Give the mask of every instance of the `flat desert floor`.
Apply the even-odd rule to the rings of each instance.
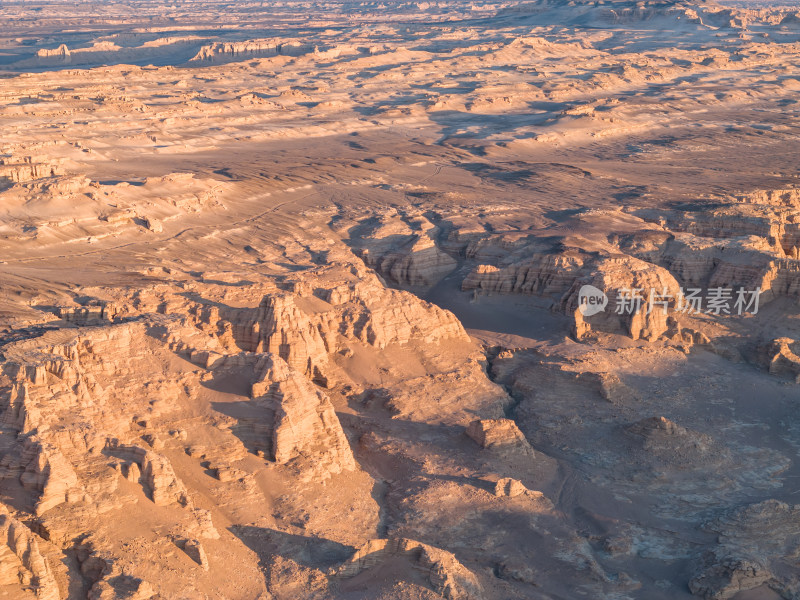
[[[800,207],[800,8],[791,6],[685,0],[385,1],[116,0],[87,2],[9,0],[0,4],[0,554],[0,600],[231,600],[336,599],[565,600],[800,599]]]

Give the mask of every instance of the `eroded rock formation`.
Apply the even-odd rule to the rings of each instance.
[[[412,540],[400,538],[370,540],[363,546],[344,564],[335,571],[336,577],[345,578],[353,577],[366,570],[380,566],[382,562],[398,557],[403,557],[410,561],[410,567],[420,569],[427,577],[434,592],[450,600],[471,600],[479,598],[482,592],[481,587],[473,574],[467,569],[449,552]]]
[[[4,586],[14,582],[33,590],[37,600],[61,600],[66,597],[61,592],[52,568],[48,560],[42,554],[39,547],[40,539],[27,526],[12,516],[4,506],[0,506],[0,566],[0,580]]]
[[[291,369],[284,360],[274,355],[264,355],[255,367],[259,379],[253,384],[251,393],[253,401],[271,411],[274,416],[270,432],[271,440],[270,457],[281,465],[297,459],[302,459],[316,471],[324,473],[337,473],[355,468],[355,462],[349,445],[330,400],[299,372]]]
[[[760,503],[733,510],[706,525],[708,529],[719,535],[719,545],[704,556],[701,566],[689,585],[694,595],[715,600],[728,600],[741,591],[751,590],[765,584],[782,596],[791,596],[800,584],[800,576],[789,558],[797,553],[800,542],[798,535],[797,520],[800,508],[773,500],[768,500]]]
[[[486,419],[482,420],[476,420],[469,425],[466,430],[467,435],[483,448],[490,448],[508,446],[516,446],[525,447],[528,445],[526,439],[513,420],[507,419]]]

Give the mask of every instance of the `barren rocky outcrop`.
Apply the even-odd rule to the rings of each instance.
[[[72,3],[56,0],[42,6],[11,0],[0,8],[0,597],[18,599],[403,599],[548,600],[563,598],[768,600],[797,597],[797,515],[800,377],[800,198],[797,161],[798,19],[797,8],[727,1],[659,0],[334,3],[237,1]]]

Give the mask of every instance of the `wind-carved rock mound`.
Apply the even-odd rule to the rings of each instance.
[[[398,249],[389,251],[377,257],[366,251],[361,255],[367,265],[374,268],[393,282],[415,286],[421,286],[432,285],[455,268],[457,261],[439,249],[431,237],[432,233],[414,238]]]
[[[282,284],[283,289],[266,294],[257,309],[239,309],[227,312],[216,307],[189,306],[190,321],[210,336],[187,335],[180,329],[168,336],[172,348],[215,373],[244,367],[252,369],[256,376],[251,388],[251,400],[271,415],[249,434],[256,448],[278,463],[293,463],[307,476],[324,476],[354,468],[353,456],[329,399],[314,386],[332,387],[343,375],[332,357],[341,351],[352,353],[352,348],[361,346],[380,351],[390,346],[429,345],[445,341],[470,341],[465,331],[454,315],[405,292],[386,288],[372,271],[364,267],[323,267],[295,276]]]
[[[65,174],[64,168],[60,163],[60,161],[42,160],[37,157],[29,156],[10,156],[12,157],[0,158],[0,178],[6,178],[12,182],[17,183],[22,183],[39,179],[60,176]]]
[[[495,483],[494,492],[495,496],[513,498],[527,493],[531,493],[524,485],[521,481],[511,478],[501,478]]]
[[[70,55],[69,48],[64,44],[60,44],[57,48],[53,49],[42,48],[37,51],[36,56],[42,58],[49,58],[56,57],[64,59],[68,59]]]
[[[168,459],[154,452],[146,451],[142,460],[141,473],[148,487],[154,504],[162,506],[176,503],[186,507],[189,503],[189,498],[183,485],[178,479]]]
[[[249,332],[255,346],[254,351],[275,353],[291,366],[320,384],[329,385],[331,378],[328,355],[336,349],[335,337],[338,332],[336,328],[319,317],[320,313],[308,306],[298,305],[298,297],[290,293],[278,294],[266,296],[262,301]],[[309,299],[313,304],[317,304],[314,297]]]
[[[279,44],[277,40],[270,39],[266,40],[255,40],[239,42],[219,42],[203,46],[200,50],[191,60],[194,61],[204,61],[209,62],[222,57],[266,56],[273,56],[278,54]]]
[[[796,188],[785,188],[787,189],[758,190],[736,196],[736,200],[744,203],[791,207],[796,209],[800,209],[800,189]]]
[[[143,228],[153,233],[162,232],[165,223],[190,213],[196,213],[209,208],[223,208],[222,199],[230,184],[207,178],[197,178],[191,173],[171,173],[164,176],[147,178],[142,182],[99,182],[80,175],[65,176],[60,165],[31,162],[20,165],[0,165],[0,178],[6,176],[16,182],[8,188],[0,187],[0,214],[7,227],[7,240],[60,244],[78,237],[92,243],[110,235],[121,235],[124,228]]]
[[[466,429],[466,434],[474,441],[483,448],[492,448],[515,447],[531,450],[527,440],[514,421],[510,419],[482,419],[473,421]]]
[[[528,2],[500,11],[501,15],[514,15],[518,18],[535,15],[537,24],[566,24],[607,28],[622,27],[633,24],[643,29],[657,28],[670,29],[682,27],[701,31],[709,27],[739,30],[746,28],[752,17],[753,11],[724,7],[712,2],[696,3],[667,0],[643,4],[639,2],[619,0],[600,5],[589,2],[570,2],[562,0],[554,2],[538,0],[532,2]]]
[[[162,598],[155,591],[150,583],[139,578],[114,571],[93,585],[87,597],[87,600],[149,600],[155,598]]]
[[[718,546],[704,555],[700,569],[690,582],[689,587],[693,594],[711,600],[727,600],[740,592],[766,585],[784,598],[794,597],[800,587],[800,572],[797,568],[796,558],[800,552],[800,506],[791,506],[775,500],[768,500],[760,503],[733,510],[705,526],[709,530],[719,534]]]
[[[462,283],[462,290],[474,290],[479,293],[528,294],[552,299],[553,308],[574,318],[574,335],[580,340],[594,330],[625,334],[635,339],[655,340],[668,331],[667,318],[680,297],[680,285],[666,268],[620,253],[590,252],[560,244],[551,244],[525,238],[507,241],[489,238],[470,242],[466,251],[468,256],[491,260],[500,264],[478,264],[466,277]],[[605,293],[609,302],[602,312],[586,317],[579,311],[579,292],[584,285],[591,285]],[[649,310],[651,289],[654,295],[653,299],[665,304],[654,304],[654,310]],[[629,296],[640,300],[628,301]]]
[[[800,345],[797,340],[790,338],[779,338],[761,347],[759,359],[767,368],[771,374],[782,376],[788,376],[792,378],[796,381],[800,381],[800,355],[796,352],[800,351]]]
[[[41,514],[60,504],[82,497],[82,490],[76,474],[72,466],[61,453],[55,445],[43,441],[34,436],[30,436],[24,440],[20,467],[25,469],[18,477],[24,488],[39,493],[39,498],[36,504],[36,513]]]
[[[406,558],[410,563],[409,568],[418,569],[425,573],[433,591],[448,600],[477,600],[482,597],[482,589],[474,574],[462,565],[452,553],[412,540],[401,538],[371,540],[359,549],[350,560],[331,573],[338,578],[350,578],[376,567],[393,558]]]
[[[65,323],[72,323],[80,326],[104,324],[111,324],[114,320],[116,316],[116,308],[112,303],[89,300],[86,304],[79,306],[64,306],[56,308],[56,313]]]
[[[726,455],[714,442],[710,436],[689,430],[662,416],[643,419],[627,427],[627,432],[642,442],[641,448],[646,454],[645,460],[660,467],[677,468],[695,468]]]
[[[201,62],[211,64],[233,60],[241,60],[248,57],[267,57],[280,55],[291,56],[299,56],[314,50],[314,46],[297,41],[288,41],[282,42],[277,39],[258,39],[235,42],[217,42],[202,46],[190,62]]]
[[[668,315],[677,303],[681,293],[680,285],[666,269],[626,256],[604,259],[587,279],[577,280],[561,302],[565,312],[574,315],[576,337],[580,339],[594,328],[606,331],[624,331],[633,339],[655,340],[668,330]],[[605,292],[608,298],[608,304],[605,310],[595,315],[584,317],[579,309],[579,289],[587,283]],[[651,293],[653,302],[650,307]]]
[[[5,425],[18,431],[17,442],[0,462],[0,472],[4,478],[18,481],[23,490],[29,493],[35,514],[60,520],[51,534],[58,537],[64,513],[80,510],[94,516],[119,506],[116,497],[117,476],[109,467],[104,452],[128,460],[127,475],[134,483],[142,482],[142,488],[155,504],[163,506],[174,504],[191,509],[188,493],[176,475],[168,458],[154,451],[130,444],[138,439],[132,420],[138,414],[158,415],[164,404],[159,395],[168,394],[177,403],[186,395],[177,384],[159,375],[161,359],[153,353],[145,322],[91,328],[80,332],[53,332],[51,345],[47,345],[48,336],[20,344],[7,350],[3,371],[14,380],[2,420]],[[145,434],[155,444],[157,439],[151,434]],[[66,504],[69,510],[55,510]]]
[[[271,424],[271,437],[270,458],[280,464],[302,461],[304,468],[324,476],[355,468],[355,463],[351,449],[330,400],[299,372],[291,369],[283,359],[274,355],[266,355],[259,360],[255,370],[259,374],[258,381],[252,385],[252,400],[270,410],[275,417]]]
[[[427,286],[434,284],[456,268],[457,262],[454,258],[442,250],[437,243],[443,233],[442,229],[421,213],[391,209],[380,216],[373,218],[362,224],[352,227],[349,232],[356,252],[368,266],[373,268],[389,281],[400,285]]]
[[[798,193],[794,190],[772,190],[756,192],[736,198],[730,198],[707,207],[699,204],[687,210],[641,209],[632,212],[640,218],[669,229],[671,234],[650,232],[646,235],[634,235],[621,245],[622,249],[640,258],[663,266],[689,286],[726,287],[753,289],[760,288],[762,292],[762,304],[776,297],[785,296],[797,298],[800,294],[800,269],[797,262],[800,239],[800,211],[794,204]]]
[[[461,324],[452,314],[403,291],[387,289],[371,270],[354,268],[346,278],[338,277],[326,287],[325,278],[336,276],[339,271],[325,268],[317,270],[287,284],[288,290],[266,295],[253,316],[239,316],[237,322],[231,323],[236,344],[244,350],[277,354],[294,368],[321,385],[331,385],[335,378],[335,369],[329,357],[349,343],[358,343],[381,349],[393,344],[403,345],[411,342],[431,344],[447,339],[469,340]],[[309,284],[316,276],[320,282],[317,288]]]
[[[33,590],[38,600],[61,600],[66,596],[62,595],[50,564],[40,551],[38,537],[23,523],[11,516],[5,506],[0,503],[0,587],[17,584]]]
[[[513,252],[522,249],[496,242],[491,244],[489,239],[469,244],[466,255],[480,258],[505,251],[511,254],[508,260],[513,262],[507,265],[480,264],[469,273],[462,283],[462,290],[477,290],[483,292],[529,294],[545,296],[560,296],[569,291],[576,278],[583,273],[587,262],[591,258],[578,251],[571,250],[555,253],[548,250],[538,251],[534,244],[531,255],[514,261]]]

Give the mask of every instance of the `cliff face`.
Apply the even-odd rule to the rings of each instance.
[[[30,157],[26,157],[18,162],[7,159],[4,160],[0,159],[0,177],[6,178],[15,183],[27,182],[38,179],[58,176],[64,174],[64,170],[62,166],[57,163],[36,162]]]
[[[499,266],[482,264],[473,269],[462,282],[462,289],[487,292],[550,295],[558,295],[566,293],[572,286],[578,276],[583,273],[588,257],[582,256],[579,251],[558,254],[534,254],[510,265]]]
[[[292,367],[322,384],[335,380],[335,370],[328,357],[351,343],[364,344],[380,350],[394,344],[403,345],[415,340],[434,344],[446,339],[467,340],[467,335],[460,323],[453,315],[406,292],[386,288],[371,271],[357,268],[344,280],[333,280],[326,286],[313,289],[302,281],[288,282],[289,290],[266,295],[255,313],[237,315],[231,325],[235,343],[244,350],[277,354]],[[313,275],[324,278],[327,270],[322,269]]]
[[[692,320],[681,299],[697,289],[704,298],[714,289],[731,290],[728,311],[739,311],[733,305],[739,289],[751,294],[760,289],[759,308],[782,298],[795,299],[800,291],[798,252],[800,225],[796,189],[789,188],[728,195],[706,202],[682,202],[656,208],[636,206],[623,209],[581,209],[564,222],[544,230],[513,228],[501,232],[495,221],[523,219],[513,210],[511,216],[437,214],[433,241],[439,252],[456,259],[461,290],[473,293],[473,300],[483,296],[535,296],[574,320],[573,335],[582,340],[593,331],[618,334],[651,341],[675,337],[669,321],[691,330],[703,325]],[[411,248],[415,242],[408,214],[400,211],[350,227],[349,232],[358,232],[362,258],[370,264],[381,265],[377,257],[398,256],[399,247]],[[580,290],[585,286],[592,286],[606,293],[609,302],[601,314],[586,316],[578,311]],[[625,290],[638,290],[642,301],[631,307],[624,302]],[[658,306],[667,310],[647,310],[651,291]],[[402,254],[407,261],[414,254],[408,250]],[[714,332],[701,331],[706,338]]]
[[[433,591],[442,597],[451,600],[476,600],[481,597],[483,591],[475,576],[458,561],[452,553],[412,540],[400,538],[371,540],[357,550],[355,554],[334,573],[337,578],[348,579],[370,569],[378,568],[384,563],[408,561],[407,569],[417,569],[426,577]]]
[[[280,464],[285,464],[291,461],[309,461],[306,467],[322,476],[355,469],[355,462],[349,445],[330,400],[299,372],[294,370],[280,357],[273,355],[263,355],[256,365],[257,380],[252,386],[251,395],[254,402],[270,410],[274,416],[272,423],[267,423],[271,437],[270,458]]]
[[[271,39],[257,39],[235,42],[219,42],[203,45],[190,62],[200,62],[208,64],[219,62],[259,57],[267,57],[280,55],[291,56],[297,56],[314,51],[314,46],[295,40],[283,40]]]
[[[773,499],[731,510],[717,519],[705,524],[705,528],[719,536],[718,545],[704,555],[689,585],[694,595],[713,600],[726,600],[733,597],[742,590],[754,589],[764,585],[782,595],[790,595],[800,583],[796,570],[786,564],[785,557],[796,550],[798,530],[796,520],[800,512],[800,506],[787,504]]]
[[[667,331],[667,317],[678,303],[681,295],[680,285],[666,269],[631,257],[623,256],[606,259],[597,264],[590,275],[576,282],[562,300],[561,306],[566,313],[574,315],[576,334],[580,337],[592,327],[607,331],[622,331],[635,340],[642,338],[654,341]],[[607,309],[598,315],[583,317],[578,309],[580,287],[587,284],[605,292],[608,297]],[[639,296],[640,301],[631,301],[630,298]]]
[[[0,585],[19,584],[32,591],[36,600],[61,600],[66,597],[60,589],[51,563],[40,551],[40,538],[23,523],[12,516],[4,506],[0,506],[0,576]]]
[[[403,286],[432,286],[457,267],[457,259],[442,249],[441,242],[447,232],[436,223],[433,215],[414,210],[387,209],[363,222],[353,222],[346,220],[335,225],[342,233],[349,235],[352,246],[367,266],[371,267],[390,283]]]

